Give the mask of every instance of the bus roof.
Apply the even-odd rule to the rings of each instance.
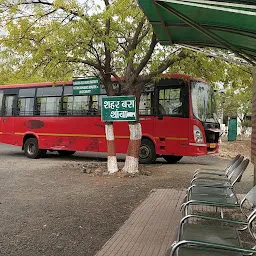
[[[0,85],[0,89],[11,88],[22,88],[26,87],[24,88],[35,87],[42,87],[46,86],[47,88],[47,86],[60,85],[66,84],[67,85],[72,85],[72,81],[67,81],[69,82],[40,82],[36,83],[20,84],[14,84]]]
[[[68,85],[72,85],[73,83],[73,81],[71,79],[70,81],[64,82],[59,81],[57,82],[40,82],[36,83],[18,84],[14,84],[0,85],[0,89],[13,88],[21,88],[40,87],[44,87],[56,85],[64,85],[62,84]],[[202,79],[196,78],[183,74],[163,74],[163,75],[164,78],[168,78],[183,79],[187,81],[191,80],[191,79],[200,81],[204,82]],[[116,81],[116,79],[112,79],[112,81]]]

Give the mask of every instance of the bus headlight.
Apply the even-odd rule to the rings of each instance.
[[[193,127],[194,133],[194,139],[196,143],[203,143],[203,136],[202,132],[198,126],[194,125]]]

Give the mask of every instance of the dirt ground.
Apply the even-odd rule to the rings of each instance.
[[[251,142],[250,138],[239,138],[235,141],[230,141],[229,143],[226,138],[222,139],[222,143],[220,145],[220,149],[218,154],[220,157],[227,158],[233,157],[237,154],[239,153],[250,159],[251,157]]]
[[[67,256],[71,255],[82,256],[93,256],[129,217],[131,213],[149,194],[155,188],[168,188],[187,189],[194,169],[202,167],[225,167],[229,157],[238,153],[249,154],[250,141],[238,142],[222,142],[219,156],[213,155],[198,157],[184,157],[179,163],[172,165],[167,164],[164,160],[160,159],[154,164],[140,167],[144,174],[134,177],[125,176],[120,174],[111,176],[102,174],[101,168],[105,166],[105,157],[101,158],[82,153],[78,153],[66,159],[55,154],[49,154],[47,158],[35,160],[26,159],[19,148],[11,147],[0,144],[0,209],[1,213],[0,224],[0,256],[7,256]],[[251,169],[239,185],[240,191],[247,191],[251,186],[252,174]],[[121,159],[119,163],[120,169],[124,163]]]

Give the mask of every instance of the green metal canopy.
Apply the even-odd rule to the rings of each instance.
[[[161,44],[166,45],[175,44],[179,44],[196,47],[215,47],[230,50],[250,63],[256,66],[256,0],[194,0],[138,0],[141,7],[148,18]]]

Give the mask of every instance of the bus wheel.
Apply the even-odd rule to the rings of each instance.
[[[73,155],[76,151],[61,150],[59,150],[57,151],[60,156],[68,156]]]
[[[155,150],[155,146],[154,146],[153,142],[147,139],[142,139],[141,142],[140,150],[139,155],[139,162],[143,164],[147,164],[155,162],[156,158],[157,158]]]
[[[40,158],[45,152],[46,154],[46,150],[40,150],[38,146],[38,142],[36,138],[30,138],[26,140],[24,144],[24,151],[25,155],[29,158],[35,159]]]
[[[179,156],[169,155],[163,155],[163,157],[169,164],[173,164],[177,162],[182,159],[183,156]]]

